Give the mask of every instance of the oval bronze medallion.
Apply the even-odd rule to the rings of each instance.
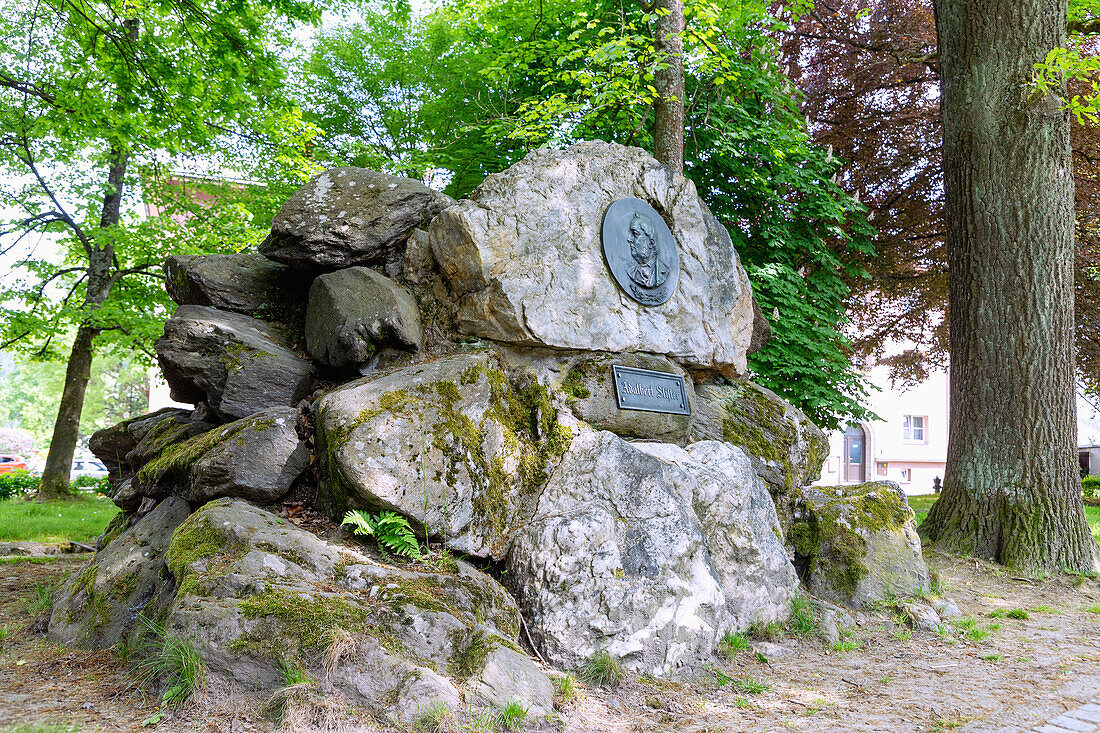
[[[605,213],[602,226],[602,246],[606,262],[616,282],[629,297],[646,306],[656,306],[667,302],[676,290],[679,276],[679,254],[674,238],[663,218],[646,202],[636,198],[624,198],[612,203]]]

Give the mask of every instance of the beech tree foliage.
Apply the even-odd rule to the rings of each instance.
[[[448,178],[447,193],[462,197],[487,175],[513,163],[534,146],[567,144],[578,139],[601,139],[655,150],[655,113],[667,51],[655,41],[665,8],[589,0],[454,0],[422,18],[383,2],[364,14],[360,24],[323,35],[310,62],[305,88],[323,90],[307,108],[307,118],[323,130],[316,153],[334,163],[371,161],[398,172],[431,172]],[[818,424],[829,427],[866,414],[860,403],[868,388],[860,372],[850,365],[848,343],[841,333],[848,282],[864,273],[857,260],[871,252],[865,209],[834,182],[840,161],[811,141],[795,92],[779,65],[777,33],[789,27],[758,1],[734,5],[695,1],[684,3],[684,171],[731,233],[774,334],[772,342],[749,360],[760,381],[805,409]]]
[[[0,197],[7,213],[3,229],[5,254],[15,262],[3,284],[1,346],[23,348],[42,356],[68,351],[66,379],[39,496],[65,495],[92,358],[97,348],[145,351],[161,328],[164,299],[159,267],[165,255],[211,244],[232,247],[235,239],[211,241],[218,233],[189,246],[178,236],[184,226],[126,216],[139,186],[153,184],[166,165],[188,157],[217,154],[238,160],[255,158],[257,149],[278,150],[261,158],[290,161],[304,129],[290,104],[280,104],[283,73],[278,51],[290,23],[317,19],[317,10],[306,0],[119,1],[41,0],[29,4],[3,0],[0,12],[0,170],[7,176]],[[244,208],[225,225],[232,230],[243,230]],[[204,213],[202,207],[192,208],[191,217]]]

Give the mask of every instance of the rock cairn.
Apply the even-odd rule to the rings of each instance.
[[[456,202],[413,181],[355,168],[337,168],[317,176],[285,203],[259,253],[168,258],[168,292],[178,305],[155,349],[174,398],[196,407],[155,412],[95,434],[90,448],[108,465],[120,515],[100,540],[98,554],[57,593],[49,633],[54,639],[102,648],[133,641],[151,621],[198,644],[211,677],[233,679],[241,690],[268,691],[280,686],[280,664],[312,669],[326,691],[381,718],[408,725],[431,709],[505,705],[518,700],[535,717],[552,711],[551,668],[572,669],[605,652],[632,671],[666,675],[704,665],[724,632],[785,619],[800,582],[821,598],[856,605],[924,590],[928,580],[903,494],[877,484],[835,494],[812,488],[827,450],[826,438],[797,408],[746,379],[748,353],[768,332],[729,236],[687,181],[636,148],[586,142],[566,149],[537,151]],[[448,560],[400,562],[331,529],[351,510],[398,512]],[[621,408],[623,394],[646,397],[646,390],[615,383],[621,368],[684,390],[679,412]],[[605,211],[624,199],[638,200],[618,252],[606,250]],[[332,519],[322,532],[293,517],[312,508]],[[639,290],[665,288],[660,305],[645,305]],[[617,283],[607,263],[622,255]]]

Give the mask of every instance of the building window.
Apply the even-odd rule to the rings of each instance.
[[[905,468],[907,469],[901,469],[900,473],[902,478],[900,479],[902,483],[911,483],[911,469]]]
[[[903,419],[903,439],[907,441],[916,442],[927,442],[926,438],[927,420],[926,416],[921,416],[905,415]]]

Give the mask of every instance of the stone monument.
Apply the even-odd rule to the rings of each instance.
[[[95,434],[91,447],[110,467],[116,502],[125,510],[99,540],[100,552],[57,593],[49,633],[54,639],[104,648],[141,635],[143,617],[199,644],[210,678],[260,692],[278,687],[280,665],[292,662],[309,669],[325,693],[380,718],[411,725],[429,709],[523,704],[536,717],[552,710],[551,675],[606,653],[633,672],[669,676],[706,665],[724,632],[784,620],[802,579],[819,595],[860,604],[878,592],[919,592],[927,582],[903,497],[865,491],[852,502],[891,501],[883,528],[830,541],[826,529],[864,516],[840,498],[809,491],[825,455],[825,437],[799,410],[747,380],[747,352],[767,330],[732,241],[689,182],[638,149],[594,142],[534,152],[457,203],[410,180],[346,167],[320,174],[285,203],[259,253],[168,259],[169,292],[179,304],[156,347],[160,366],[175,395],[195,410],[164,410]],[[347,510],[398,513],[433,549],[431,562],[402,561],[352,538],[337,526]],[[881,573],[864,546],[887,547],[894,563]],[[848,571],[839,590],[830,569],[842,548]]]

